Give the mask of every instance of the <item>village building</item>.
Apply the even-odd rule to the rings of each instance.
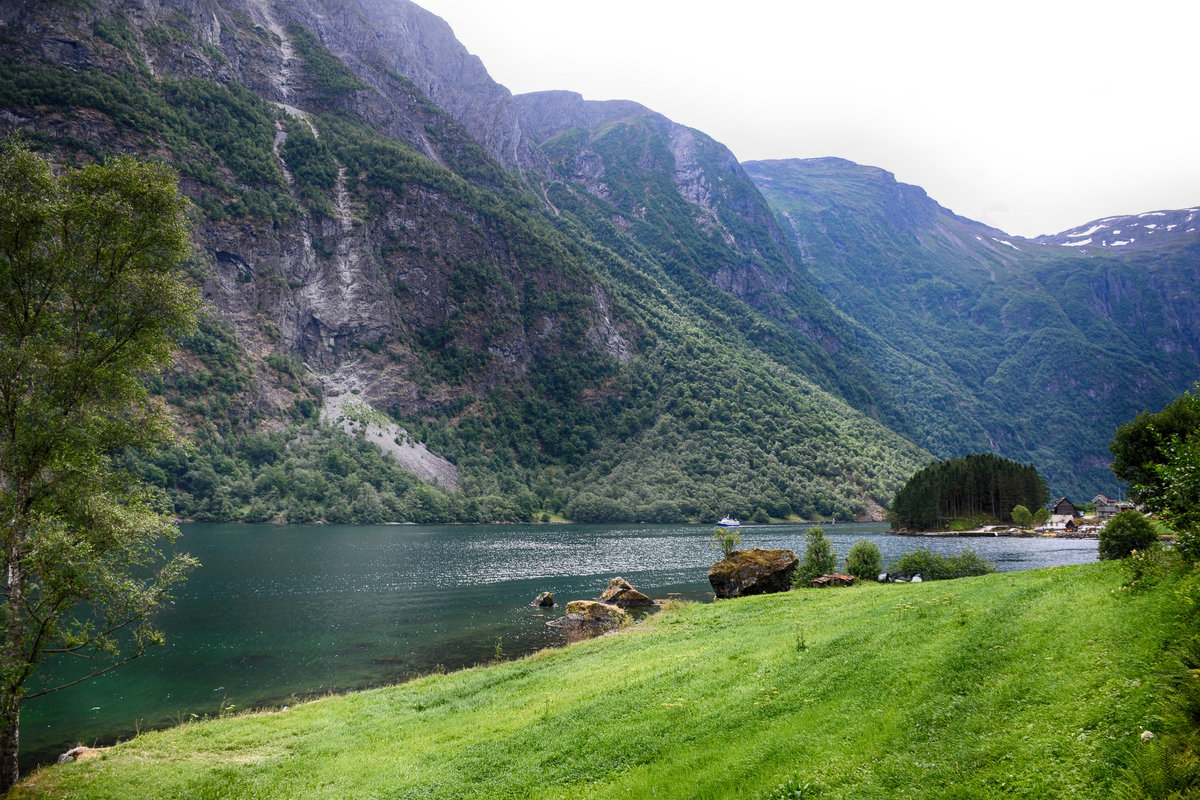
[[[1055,501],[1051,512],[1052,518],[1060,516],[1077,517],[1082,516],[1077,508],[1065,496]]]
[[[1053,514],[1050,518],[1045,527],[1046,531],[1073,531],[1077,529],[1076,518],[1069,514]]]
[[[1103,494],[1098,494],[1092,501],[1096,507],[1096,514],[1098,518],[1103,519],[1111,518],[1121,511],[1135,509],[1133,502],[1112,500]]]

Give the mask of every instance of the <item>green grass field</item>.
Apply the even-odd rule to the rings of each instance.
[[[318,700],[288,710],[189,723],[116,746],[94,761],[47,768],[28,778],[13,798],[236,798],[388,798],[877,798],[1112,797],[1127,776],[1124,766],[1137,759],[1144,729],[1162,734],[1173,724],[1173,682],[1180,671],[1178,616],[1193,595],[1177,580],[1139,591],[1124,590],[1121,564],[1105,563],[947,581],[820,590],[672,607],[628,631],[498,665],[425,678],[389,688]]]

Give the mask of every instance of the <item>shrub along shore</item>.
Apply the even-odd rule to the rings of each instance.
[[[510,662],[424,678],[397,686],[317,700],[286,710],[191,722],[112,747],[91,761],[48,767],[29,777],[11,797],[105,799],[136,797],[251,798],[704,798],[1079,797],[1146,796],[1147,769],[1186,726],[1179,708],[1188,612],[1200,594],[1194,574],[1177,573],[1128,588],[1129,565],[1107,562],[920,584],[866,585],[836,590],[805,590],[705,604],[676,604],[623,632]]]

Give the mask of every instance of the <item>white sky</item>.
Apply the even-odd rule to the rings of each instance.
[[[1200,58],[1200,0],[1006,0],[726,0],[415,0],[448,22],[466,47],[481,58],[494,79],[516,93],[550,89],[572,89],[593,100],[630,98],[727,144],[740,160],[837,156],[887,169],[957,213],[1023,236],[1057,232],[1103,216],[1200,205],[1200,105],[1194,93]]]

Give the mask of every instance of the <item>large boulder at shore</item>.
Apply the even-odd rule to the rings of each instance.
[[[611,579],[607,587],[598,599],[599,602],[614,605],[621,608],[640,607],[647,607],[655,605],[653,600],[633,587],[625,578],[617,577]]]
[[[617,606],[592,600],[575,600],[568,603],[566,616],[546,623],[551,626],[572,630],[597,633],[615,629],[630,623],[631,619],[627,612]]]
[[[770,550],[755,548],[750,550],[734,551],[711,567],[708,577],[716,597],[720,599],[787,591],[791,588],[792,576],[800,561],[793,551],[784,549]]]

